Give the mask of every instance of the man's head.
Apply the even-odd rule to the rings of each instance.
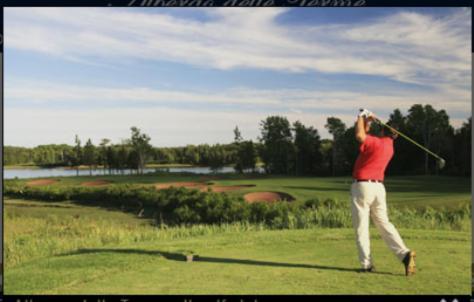
[[[375,121],[366,124],[366,131],[372,135],[380,137],[388,137],[394,139],[398,138],[398,134],[390,130],[390,129]],[[385,124],[389,126],[395,128],[394,126],[389,123]]]
[[[394,141],[398,136],[398,134],[387,127],[381,126],[380,135],[382,137],[388,137],[393,139]],[[393,128],[394,128],[388,121],[387,125],[392,127]]]

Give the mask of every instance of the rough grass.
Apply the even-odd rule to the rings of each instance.
[[[46,203],[37,201],[11,200],[6,199],[5,204],[5,236],[4,240],[5,252],[5,267],[9,268],[23,262],[40,257],[50,256],[62,252],[86,246],[101,246],[120,243],[134,243],[148,241],[170,239],[170,240],[206,234],[210,235],[228,231],[241,231],[263,229],[264,225],[236,224],[219,226],[215,225],[206,225],[184,226],[169,228],[165,226],[161,227],[156,227],[151,220],[139,219],[133,215],[115,211],[77,205],[69,202],[50,202]]]
[[[230,294],[411,294],[470,294],[471,233],[464,231],[424,230],[400,229],[405,242],[418,253],[418,274],[408,280],[403,274],[403,268],[382,242],[375,230],[371,231],[373,252],[378,274],[360,274],[355,271],[358,266],[353,229],[340,229],[266,230],[262,225],[236,224],[231,225],[158,228],[146,221],[124,213],[66,203],[46,203],[30,201],[7,200],[5,206],[5,294]],[[200,261],[189,263],[182,261],[182,256],[190,251],[200,255]]]

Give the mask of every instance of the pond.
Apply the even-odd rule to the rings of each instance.
[[[76,176],[77,174],[76,170],[63,168],[40,168],[34,169],[22,168],[20,169],[4,169],[4,179],[12,179],[16,177],[20,179],[30,178],[51,177],[72,176]],[[213,171],[208,167],[171,167],[167,168],[145,168],[143,173],[151,173],[161,171],[161,172],[180,173],[210,174]],[[92,170],[92,175],[108,175],[109,170],[100,169]],[[224,167],[217,172],[221,173],[235,173],[234,167]],[[79,170],[79,175],[84,176],[91,175],[88,169],[85,170]],[[127,175],[137,172],[134,170],[127,169],[122,172]],[[260,173],[264,170],[257,167],[256,171]],[[115,175],[120,173],[114,172]]]

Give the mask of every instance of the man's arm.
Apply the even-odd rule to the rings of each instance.
[[[369,121],[373,118],[374,114],[369,111],[365,109],[358,115],[358,117],[356,122],[355,131],[355,136],[356,140],[360,143],[363,143],[365,139],[370,128],[370,126]]]
[[[365,124],[365,118],[360,116],[357,119],[356,123],[355,132],[355,137],[358,142],[362,144],[366,137]]]

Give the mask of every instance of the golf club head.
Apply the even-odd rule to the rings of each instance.
[[[443,169],[446,163],[444,159],[440,159],[437,161],[438,167],[439,169]]]

